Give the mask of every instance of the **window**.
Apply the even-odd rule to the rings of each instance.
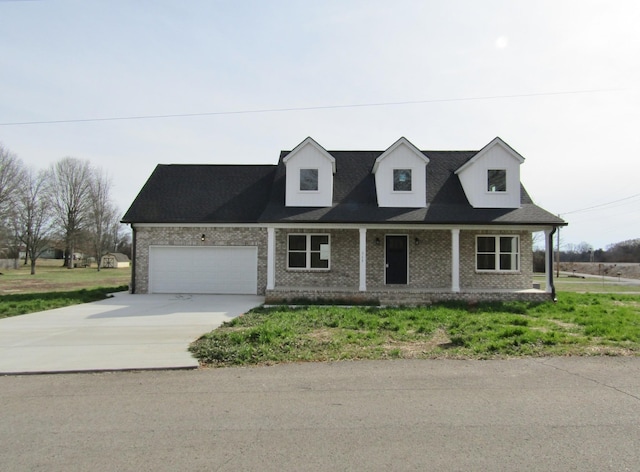
[[[487,190],[490,192],[506,192],[507,188],[506,177],[506,170],[488,170],[488,179]]]
[[[476,242],[476,269],[479,271],[519,271],[519,236],[478,236]]]
[[[318,191],[318,169],[300,169],[300,191]]]
[[[288,237],[288,269],[329,269],[330,250],[329,241],[329,235],[323,234],[290,234]]]
[[[393,169],[393,191],[412,191],[412,184],[411,180],[412,176],[411,169]]]

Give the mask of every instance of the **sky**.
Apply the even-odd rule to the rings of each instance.
[[[638,182],[640,137],[640,4],[637,0],[601,1],[393,0],[278,0],[260,1],[238,0],[0,0],[0,142],[28,165],[40,170],[67,156],[88,160],[111,175],[114,200],[123,215],[157,164],[275,164],[281,150],[290,150],[310,135],[327,150],[385,150],[402,136],[423,150],[479,150],[498,135],[525,158],[520,177],[534,202],[570,223],[561,233],[562,245],[589,243],[595,250],[625,240],[640,238],[640,186]]]

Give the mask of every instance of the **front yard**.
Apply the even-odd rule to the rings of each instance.
[[[44,292],[69,291],[84,289],[90,290],[100,287],[118,287],[129,284],[131,277],[131,268],[113,269],[103,269],[98,272],[94,263],[93,267],[68,269],[63,266],[63,260],[38,260],[35,275],[31,275],[29,266],[20,264],[17,269],[0,269],[0,295],[18,294]]]
[[[345,307],[326,306],[258,308],[225,324],[192,344],[191,350],[203,365],[226,366],[269,364],[286,362],[402,358],[446,358],[483,359],[531,356],[572,355],[640,355],[640,295],[560,293],[558,303],[531,304],[525,303],[481,304],[475,306],[448,304],[416,308]]]
[[[98,272],[95,267],[69,269],[62,267],[62,260],[42,260],[37,263],[36,275],[31,275],[28,266],[20,265],[18,269],[2,269],[0,276],[0,318],[4,318],[77,304],[101,300],[107,298],[110,293],[127,290],[131,275],[131,269],[104,269]]]

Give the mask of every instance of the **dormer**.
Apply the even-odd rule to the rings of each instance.
[[[428,158],[403,136],[376,159],[372,171],[375,176],[377,199],[379,207],[394,207],[417,208],[426,206],[426,166],[429,162]]]
[[[285,206],[290,207],[332,207],[333,195],[333,175],[336,171],[335,159],[321,146],[315,141],[309,137],[297,146],[283,159],[286,169],[286,187]]]
[[[519,208],[521,204],[520,173],[520,165],[524,162],[524,158],[497,136],[471,159],[456,171],[468,200],[474,208]]]

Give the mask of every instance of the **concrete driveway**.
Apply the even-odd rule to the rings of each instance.
[[[189,343],[208,331],[264,302],[263,297],[242,295],[133,295],[122,292],[106,300],[9,318],[0,320],[0,374],[43,373],[118,370],[196,368],[198,363],[187,350]]]

